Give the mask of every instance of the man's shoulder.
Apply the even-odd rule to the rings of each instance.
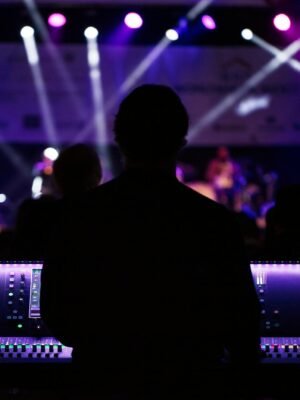
[[[221,215],[227,216],[231,214],[224,206],[218,203],[199,193],[183,184],[179,183],[180,190],[183,201],[190,204],[190,207],[200,208],[210,213],[214,213],[218,215],[223,216]]]

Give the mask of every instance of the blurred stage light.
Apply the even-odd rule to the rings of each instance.
[[[165,36],[166,34],[167,39],[171,40],[169,41],[174,41],[178,40],[179,36],[178,32],[177,31],[173,29],[169,29],[168,31],[167,29]]]
[[[43,155],[47,158],[52,161],[55,161],[58,157],[59,153],[58,150],[52,147],[50,147],[46,148],[43,152]]]
[[[28,26],[26,26],[21,29],[20,33],[24,43],[29,64],[34,65],[38,64],[39,60],[39,57],[35,40],[34,31],[33,27]]]
[[[285,14],[281,13],[281,14],[276,15],[274,19],[273,20],[274,25],[276,28],[277,29],[281,31],[286,31],[290,29],[291,25],[291,21],[289,17]]]
[[[35,198],[39,198],[41,196],[42,192],[43,179],[39,176],[37,176],[33,179],[32,188],[31,186],[32,197]]]
[[[246,40],[251,40],[253,37],[253,32],[249,29],[243,29],[241,33],[241,36]]]
[[[27,39],[30,38],[34,36],[34,29],[32,27],[28,26],[25,26],[21,29],[20,34],[23,39]]]
[[[52,27],[56,28],[60,28],[64,26],[66,23],[66,18],[63,14],[59,13],[54,13],[50,15],[48,19],[48,24]]]
[[[203,15],[201,21],[202,19],[202,24],[204,25],[206,29],[211,30],[215,30],[216,28],[216,24],[214,19],[209,15]]]
[[[5,194],[1,193],[0,196],[0,203],[2,204],[6,202],[7,198]]]
[[[99,33],[97,29],[95,27],[91,27],[91,26],[87,28],[86,28],[84,32],[84,36],[85,36],[87,40],[94,40],[98,37]]]
[[[125,17],[124,21],[128,28],[134,29],[138,29],[139,28],[143,25],[143,21],[142,17],[138,14],[134,12],[129,12]]]

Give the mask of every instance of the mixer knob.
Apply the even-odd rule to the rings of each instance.
[[[285,352],[287,352],[288,354],[289,350],[289,346],[287,345],[286,344],[284,348]]]
[[[35,344],[32,345],[32,350],[33,352],[37,352],[37,345]]]
[[[45,346],[43,343],[41,346],[41,352],[45,352]]]
[[[274,345],[274,352],[278,353],[278,345]]]
[[[18,348],[16,344],[13,346],[13,352],[17,352],[18,350]]]
[[[62,346],[60,343],[57,347],[58,352],[62,352]]]
[[[268,345],[266,345],[266,352],[270,352],[270,346]]]
[[[25,344],[22,344],[22,352],[26,352],[26,348]]]
[[[49,347],[49,352],[51,352],[52,354],[53,350],[53,344],[50,344]]]

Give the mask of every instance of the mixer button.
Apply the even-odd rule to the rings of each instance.
[[[40,358],[42,357],[42,354],[41,353],[37,353],[37,357]]]
[[[26,351],[26,347],[23,343],[22,348],[22,352],[25,352]]]
[[[274,345],[274,352],[278,353],[278,345]]]
[[[58,352],[62,352],[62,346],[60,343],[57,347]]]
[[[46,358],[50,358],[50,353],[46,353],[45,357],[46,355]]]
[[[22,357],[21,353],[18,353],[17,356],[17,358],[21,358]]]
[[[57,358],[58,358],[59,354],[58,353],[54,353],[54,357]]]
[[[298,351],[298,347],[299,346],[295,345],[293,347],[293,352],[297,352]]]
[[[42,344],[41,347],[41,352],[45,352],[45,345]]]
[[[286,356],[288,356],[288,358],[292,358],[292,353],[290,353]]]
[[[13,351],[16,352],[18,351],[18,346],[15,344],[13,347]]]
[[[31,353],[29,353],[28,356],[29,358],[33,358],[33,354]]]
[[[32,345],[32,351],[35,352],[37,351],[37,345],[33,344],[35,345]]]
[[[286,350],[284,351],[288,353],[289,351],[289,346],[287,345],[285,345],[284,349]]]
[[[276,354],[277,359],[278,358],[281,358],[281,354]]]

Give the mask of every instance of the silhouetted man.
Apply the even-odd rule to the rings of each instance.
[[[210,373],[220,365],[226,349],[235,365],[256,359],[258,346],[258,312],[255,293],[249,267],[244,257],[242,241],[236,230],[232,216],[226,209],[179,183],[175,176],[175,164],[177,153],[185,145],[188,126],[188,115],[179,97],[168,87],[157,85],[145,85],[134,90],[121,104],[115,120],[115,138],[125,158],[126,170],[120,177],[95,189],[79,206],[77,215],[67,215],[55,247],[56,251],[49,258],[44,268],[42,287],[42,307],[43,317],[55,335],[64,343],[74,347],[74,363],[78,368],[78,377],[89,387],[139,398],[146,396],[157,398],[177,395],[187,399],[204,386]],[[242,352],[247,342],[248,360]],[[210,390],[219,385],[209,382]]]

